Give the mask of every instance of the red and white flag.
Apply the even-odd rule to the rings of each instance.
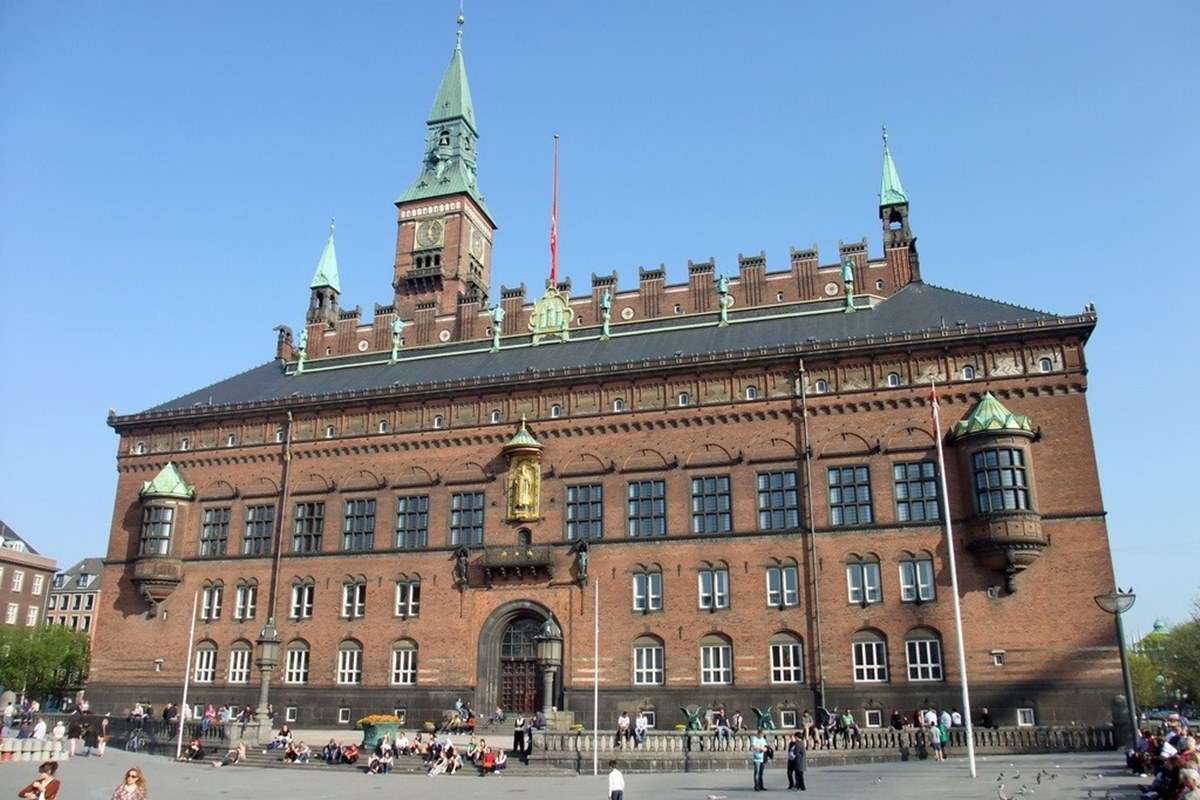
[[[559,136],[555,133],[554,138],[552,203],[550,237],[550,247],[551,261],[549,282],[552,288],[557,285],[557,249],[558,245],[557,224],[558,156],[558,144]]]

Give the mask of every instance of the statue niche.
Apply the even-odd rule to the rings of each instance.
[[[506,486],[507,509],[506,518],[510,521],[537,521],[540,517],[541,462],[542,446],[533,436],[522,419],[520,429],[504,446],[503,451],[508,463]]]

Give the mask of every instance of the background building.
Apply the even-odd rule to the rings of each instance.
[[[100,586],[100,575],[103,568],[103,560],[99,558],[86,558],[69,569],[54,575],[47,602],[46,619],[48,623],[69,627],[94,635],[93,619],[97,608]]]
[[[683,721],[680,706],[768,707],[782,726],[818,703],[851,708],[865,725],[884,724],[892,708],[959,704],[949,583],[930,410],[930,381],[936,379],[945,422],[950,513],[956,525],[968,665],[977,701],[1006,725],[1105,720],[1121,682],[1112,620],[1091,601],[1114,582],[1087,410],[1084,347],[1097,315],[1047,313],[923,283],[907,196],[885,139],[878,208],[884,253],[872,258],[865,240],[840,244],[836,259],[823,264],[816,248],[792,251],[785,265],[769,265],[765,254],[739,256],[736,275],[722,278],[713,262],[688,263],[686,283],[667,284],[665,268],[640,269],[637,289],[619,288],[617,275],[593,275],[586,293],[555,279],[530,303],[524,285],[491,291],[493,223],[477,181],[479,135],[459,40],[435,99],[417,179],[399,196],[392,303],[376,306],[371,321],[344,307],[333,232],[320,256],[302,334],[280,325],[272,361],[143,412],[108,419],[118,436],[118,480],[89,691],[99,710],[176,699],[186,669],[198,702],[255,702],[255,647],[266,621],[273,620],[283,649],[270,700],[291,722],[345,722],[372,711],[399,709],[412,721],[435,719],[460,696],[479,708],[532,709],[548,701],[590,722],[592,681],[600,683],[602,725],[622,710],[646,710],[660,727]],[[539,637],[561,631],[562,655],[539,662]],[[601,605],[599,671],[593,668],[594,593]],[[185,664],[192,601],[198,614],[195,656]]]
[[[55,560],[41,555],[25,540],[4,522],[0,520],[0,615],[0,624],[11,626],[35,626],[42,620],[51,578],[56,570]]]

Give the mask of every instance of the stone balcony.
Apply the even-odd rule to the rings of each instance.
[[[132,581],[147,601],[154,609],[173,592],[183,579],[183,564],[180,559],[163,556],[142,556],[135,562]]]
[[[976,516],[967,525],[967,548],[988,568],[1006,573],[1009,592],[1015,591],[1015,576],[1034,562],[1049,543],[1042,529],[1041,515],[1036,512],[1023,510],[1002,512]]]
[[[552,548],[544,545],[514,545],[508,546],[485,547],[479,563],[487,581],[529,578],[552,575],[553,555]]]

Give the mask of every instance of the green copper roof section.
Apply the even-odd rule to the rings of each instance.
[[[474,112],[467,75],[463,58],[461,43],[462,32],[460,27],[457,33],[457,41],[448,66],[444,74],[428,120],[429,124],[457,118],[465,120],[472,130],[476,132]]]
[[[883,148],[884,152],[883,169],[881,184],[880,201],[880,206],[907,204],[909,200],[902,184],[888,145],[888,139],[885,127],[883,133]]]
[[[179,470],[172,462],[168,462],[153,480],[145,481],[139,493],[141,497],[167,497],[183,499],[193,499],[195,492],[194,488],[185,481]]]
[[[334,226],[331,221],[329,235],[321,256],[310,287],[313,289],[325,287],[329,287],[340,294],[340,281],[334,241]]]
[[[517,447],[529,447],[541,449],[542,445],[536,439],[529,430],[523,416],[519,429],[509,440],[505,445],[505,449]]]
[[[954,425],[951,432],[951,438],[956,439],[982,433],[1010,433],[1032,435],[1034,431],[1030,418],[1024,415],[1013,413],[1002,404],[991,392],[986,392],[968,416]]]

